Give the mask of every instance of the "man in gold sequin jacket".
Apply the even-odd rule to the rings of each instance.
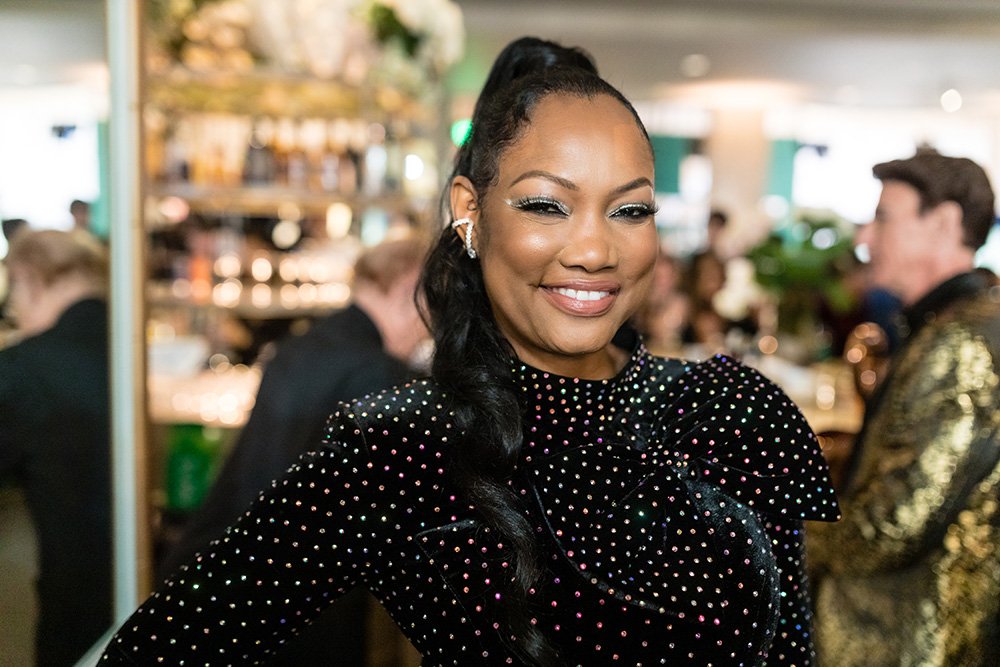
[[[971,666],[1000,664],[1000,360],[1000,286],[994,273],[974,268],[975,254],[994,224],[994,195],[985,172],[972,161],[923,150],[911,158],[877,165],[873,170],[883,189],[873,222],[859,231],[858,242],[869,246],[873,281],[898,293],[905,306],[900,323],[905,342],[895,356],[888,375],[868,407],[865,422],[856,441],[842,503],[844,519],[838,524],[818,525],[808,534],[808,556],[816,587],[816,630],[820,664],[830,666]]]

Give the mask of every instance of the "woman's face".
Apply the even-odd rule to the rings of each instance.
[[[609,344],[614,334],[646,299],[659,244],[654,219],[653,159],[649,145],[630,112],[611,96],[601,95],[591,99],[555,94],[538,103],[522,136],[501,155],[498,182],[485,196],[473,237],[495,318],[520,359],[531,365],[560,374],[589,378],[610,377],[620,369],[624,355]]]

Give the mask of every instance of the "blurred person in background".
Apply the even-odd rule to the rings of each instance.
[[[968,159],[947,157],[926,149],[909,158],[875,165],[873,172],[883,185],[874,220],[860,231],[856,240],[870,248],[872,281],[902,298],[902,342],[883,381],[872,396],[848,466],[841,523],[815,526],[808,536],[808,564],[818,580],[815,603],[818,652],[822,665],[884,667],[903,665],[975,667],[1000,664],[1000,388],[1000,285],[994,273],[974,267],[975,254],[995,222],[994,193],[984,169]]]
[[[681,290],[682,274],[680,261],[661,246],[654,272],[648,299],[633,318],[633,323],[637,331],[641,334],[648,349],[655,354],[666,356],[679,356],[683,331],[687,325],[691,299]]]
[[[729,352],[727,338],[733,330],[748,336],[756,332],[757,326],[753,313],[744,308],[736,308],[737,313],[730,313],[719,300],[724,290],[732,293],[732,287],[743,288],[732,284],[730,274],[731,268],[742,263],[742,258],[729,257],[723,250],[723,237],[729,218],[723,210],[713,209],[708,217],[706,247],[689,258],[685,275],[684,290],[689,297],[689,311],[682,337],[684,343],[692,344],[701,349],[701,356],[707,356],[719,352]]]
[[[13,325],[8,318],[7,305],[10,288],[7,264],[3,260],[0,264],[0,328],[6,329]],[[5,258],[14,237],[18,232],[29,228],[28,222],[20,217],[1,220],[2,232],[4,243],[2,251]],[[0,348],[4,345],[5,336],[0,338]]]
[[[266,366],[254,408],[206,500],[162,563],[159,571],[169,574],[232,524],[266,486],[296,461],[300,455],[321,441],[331,406],[399,383],[419,373],[410,364],[429,335],[417,311],[415,291],[427,244],[417,236],[387,241],[364,252],[354,265],[353,304],[316,322],[305,334],[283,340]],[[360,589],[352,593],[287,647],[274,664],[363,666],[370,595]]]
[[[19,218],[11,218],[2,220],[2,233],[4,238],[8,245],[12,242],[15,235],[20,231],[30,229],[27,220]]]
[[[36,665],[65,667],[74,664],[109,627],[112,619],[109,382],[106,290],[108,286],[106,249],[89,237],[71,232],[26,230],[16,234],[6,259],[11,281],[9,308],[21,341],[0,351],[0,477],[21,486],[36,531],[39,551],[38,616],[36,639]]]
[[[75,198],[70,204],[69,211],[73,220],[73,229],[92,233],[91,226],[91,205],[87,202]]]
[[[697,344],[705,347],[708,352],[713,353],[722,350],[730,322],[717,311],[713,301],[716,295],[723,289],[726,280],[725,263],[713,253],[705,252],[694,255],[690,260],[685,288],[690,300],[690,309],[687,326],[684,332],[684,342]]]
[[[725,259],[725,254],[722,248],[723,238],[729,219],[728,214],[720,209],[713,209],[709,212],[709,216],[706,225],[706,243],[705,247],[699,254],[710,254],[720,259]]]

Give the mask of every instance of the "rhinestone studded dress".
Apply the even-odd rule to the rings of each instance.
[[[809,602],[802,561],[802,521],[836,519],[838,511],[825,463],[808,425],[782,392],[759,374],[721,355],[696,365],[653,357],[640,345],[617,377],[599,382],[558,376],[518,364],[511,368],[523,400],[525,438],[522,461],[511,483],[538,531],[548,569],[531,596],[537,623],[558,648],[566,665],[807,665],[813,662]],[[169,580],[118,630],[100,664],[235,665],[263,663],[289,636],[347,590],[364,585],[379,599],[423,656],[423,665],[518,665],[504,642],[499,610],[505,601],[494,583],[506,574],[506,548],[453,488],[446,473],[449,449],[476,435],[456,430],[440,390],[428,379],[344,405],[331,419],[326,440],[267,490],[236,525]]]

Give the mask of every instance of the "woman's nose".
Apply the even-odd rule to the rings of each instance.
[[[560,254],[560,261],[567,266],[576,266],[591,272],[616,266],[618,259],[618,251],[612,224],[603,215],[589,214],[570,221],[570,227],[565,246]]]

